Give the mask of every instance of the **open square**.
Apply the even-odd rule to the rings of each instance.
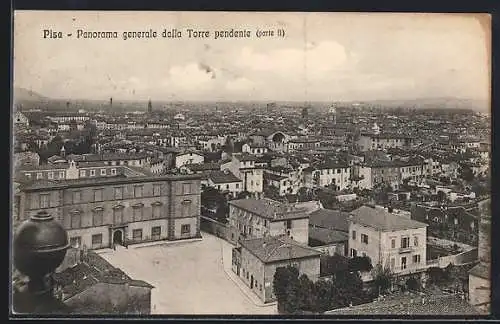
[[[225,241],[206,233],[202,233],[203,239],[199,241],[189,242],[181,242],[141,247],[120,248],[115,251],[106,251],[100,254],[110,263],[126,272],[129,276],[146,281],[154,286],[151,298],[151,314],[185,314],[189,315],[206,314],[276,314],[276,305],[263,306],[255,304],[229,277],[225,271],[222,259],[224,251],[226,255],[226,263],[231,261],[227,257],[231,250],[231,245]],[[230,271],[230,262],[226,267],[226,271]]]

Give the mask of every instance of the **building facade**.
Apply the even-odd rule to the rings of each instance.
[[[370,258],[373,266],[379,264],[384,267],[388,267],[396,274],[404,274],[412,271],[424,269],[426,266],[426,254],[427,224],[419,222],[393,214],[387,211],[366,206],[363,206],[352,212],[349,221],[349,240],[348,244],[350,257],[362,256],[366,256]]]
[[[234,240],[238,242],[240,238],[259,238],[269,236],[275,236],[284,235],[300,243],[308,244],[309,216],[304,208],[295,208],[270,199],[265,198],[263,199],[246,199],[234,200],[229,202],[229,225],[233,228],[235,235]]]
[[[199,223],[200,205],[200,178],[196,175],[167,175],[169,176],[109,179],[78,180],[59,183],[40,183],[28,184],[20,187],[19,202],[19,219],[14,221],[20,222],[41,211],[46,211],[55,217],[67,230],[72,246],[77,247],[84,246],[90,249],[110,247],[114,244],[129,244],[160,240],[176,240],[200,237]]]
[[[301,275],[306,274],[310,280],[316,281],[319,277],[320,273],[320,252],[310,248],[299,245],[295,242],[285,237],[268,237],[264,238],[245,240],[241,242],[241,246],[233,249],[232,262],[232,269],[242,280],[264,303],[276,301],[273,289],[273,279],[277,268],[291,266],[296,267]]]

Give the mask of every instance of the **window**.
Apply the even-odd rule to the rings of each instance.
[[[135,206],[133,209],[133,221],[138,222],[136,221],[141,221],[142,219],[143,214],[143,210],[142,206]]]
[[[161,206],[155,205],[156,206],[152,206],[152,218],[155,219],[161,218]]]
[[[95,170],[90,170],[90,176],[95,176]]]
[[[229,184],[226,184],[226,190],[229,190]]]
[[[190,215],[191,209],[191,201],[189,200],[184,200],[182,203],[181,209],[182,217],[188,217],[192,215]]]
[[[37,178],[38,179],[42,179],[43,175],[42,173],[37,173],[36,179]]]
[[[94,191],[94,202],[98,202],[103,201],[102,193],[102,189],[97,189],[95,190]]]
[[[112,175],[116,175],[116,170],[114,167],[112,170],[111,168],[111,173]]]
[[[402,257],[401,260],[401,270],[405,270],[407,267],[407,259],[406,257]]]
[[[50,197],[49,194],[40,194],[40,208],[48,208],[49,206]]]
[[[121,224],[123,220],[123,208],[118,208],[113,210],[113,216],[114,224]]]
[[[391,239],[391,247],[392,249],[396,248],[396,239]]]
[[[81,201],[81,191],[74,191],[73,194],[72,201],[73,199],[73,204],[78,203],[82,202]]]
[[[81,237],[71,237],[70,240],[70,244],[72,248],[79,248],[81,245]]]
[[[161,227],[159,226],[154,226],[156,227],[152,227],[151,232],[151,238],[154,240],[159,240],[161,236]]]
[[[337,174],[341,173],[341,169],[337,169]]]
[[[408,248],[410,245],[410,239],[408,237],[404,237],[402,238],[401,239],[401,248]]]
[[[239,189],[239,183],[236,183],[235,186],[236,189]]]
[[[123,188],[121,187],[115,187],[114,190],[114,197],[116,200],[120,200],[123,199]]]
[[[101,169],[100,171],[100,175],[103,176],[107,175],[106,174],[106,169]]]
[[[185,225],[181,225],[181,234],[189,234],[190,232],[190,224],[183,224]]]
[[[364,234],[361,234],[361,242],[365,244],[368,244],[368,235]]]
[[[71,228],[80,228],[81,226],[81,215],[79,211],[75,211],[71,213]]]
[[[292,225],[292,221],[291,220],[287,220],[286,223],[286,227],[287,229],[291,229]]]
[[[352,233],[352,239],[355,240],[356,240],[356,231],[353,230]]]
[[[142,240],[142,229],[134,229],[133,232],[133,239],[134,241],[138,241]]]
[[[417,247],[418,247],[419,243],[418,238],[416,235],[414,238],[414,246]]]
[[[355,249],[351,249],[351,257],[357,257],[357,251]]]
[[[103,210],[101,209],[97,210],[95,210],[93,214],[93,226],[102,226],[103,224]]]
[[[160,196],[161,194],[161,185],[159,184],[154,184],[153,187],[153,196]]]
[[[391,258],[390,263],[391,270],[392,269],[396,268],[395,267],[395,258]]]
[[[183,183],[183,187],[182,185],[183,190],[183,194],[187,194],[191,193],[191,184],[189,183]]]
[[[414,255],[413,258],[413,263],[418,264],[419,264],[421,260],[420,255]]]
[[[101,234],[94,234],[96,235],[92,235],[92,246],[93,248],[98,247],[102,245],[103,235]]]
[[[143,191],[143,186],[134,186],[134,197],[137,198],[142,197]]]
[[[65,178],[65,173],[66,172],[63,171],[59,172],[59,178]]]
[[[48,172],[48,179],[53,179],[54,177],[54,176],[53,172]]]
[[[259,291],[262,291],[262,284],[259,284]]]
[[[80,170],[79,175],[80,173],[80,177],[85,177],[86,175],[86,170]]]

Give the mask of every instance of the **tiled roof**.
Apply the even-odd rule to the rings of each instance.
[[[195,180],[200,179],[200,175],[176,175],[168,174],[170,175],[126,177],[121,176],[111,177],[101,177],[81,179],[57,181],[47,181],[41,180],[29,182],[21,185],[21,190],[31,191],[32,190],[53,190],[91,186],[98,186],[120,184],[165,181],[188,180]],[[133,168],[129,166],[129,170]]]
[[[287,179],[287,177],[273,174],[271,173],[265,172],[264,175],[264,179],[267,180],[267,179],[273,181],[280,181],[286,179]]]
[[[213,182],[217,184],[218,183],[228,183],[241,182],[241,179],[240,179],[234,175],[231,171],[227,170],[222,171],[216,170],[215,171],[211,171],[208,176],[209,179]]]
[[[84,262],[81,262],[72,267],[68,268],[61,272],[54,274],[54,279],[56,283],[62,287],[66,299],[74,296],[84,291],[88,288],[100,282],[114,284],[125,284],[142,287],[153,288],[153,286],[141,280],[133,280],[121,270],[114,267],[97,254],[91,251],[88,251]]]
[[[198,164],[188,164],[184,166],[185,168],[189,169],[194,172],[199,171],[216,170],[220,170],[221,166],[221,164],[219,163],[202,163]]]
[[[305,218],[309,217],[307,213],[305,208],[296,208],[291,205],[279,202],[268,198],[258,199],[249,198],[247,199],[242,199],[229,201],[229,204],[241,209],[268,219],[275,220],[294,219]]]
[[[239,154],[234,154],[234,157],[238,159],[238,160],[243,162],[244,161],[256,161],[257,159],[257,157],[253,155],[246,153],[243,153]]]
[[[455,315],[475,315],[480,313],[465,300],[456,295],[425,296],[421,296],[414,294],[406,296],[398,293],[396,296],[382,300],[377,300],[370,303],[358,305],[356,306],[328,311],[324,314],[333,315]],[[422,304],[422,297],[424,297],[424,301]]]
[[[311,213],[309,217],[309,224],[317,227],[346,232],[348,232],[349,228],[349,214],[338,210],[325,209],[323,208]]]
[[[479,277],[485,279],[490,280],[490,267],[486,264],[482,262],[478,264],[469,271],[469,274],[475,276],[475,277]]]
[[[264,263],[293,259],[299,259],[313,257],[319,257],[321,253],[311,248],[299,245],[298,243],[284,236],[276,237],[267,236],[267,237],[241,241],[241,246],[246,249]]]
[[[355,223],[374,228],[381,231],[396,231],[401,230],[422,228],[427,226],[427,224],[393,214],[381,209],[372,208],[367,206],[363,206],[351,212],[352,217],[350,219]]]
[[[346,241],[348,240],[348,234],[347,232],[328,229],[324,228],[310,227],[309,230],[309,238],[319,241],[323,242],[324,244],[328,244]]]

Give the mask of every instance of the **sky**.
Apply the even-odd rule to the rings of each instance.
[[[17,11],[14,15],[14,85],[54,98],[76,99],[159,100],[228,100],[307,101],[349,101],[454,97],[489,101],[490,87],[490,20],[486,15],[357,13],[218,13],[126,12],[43,12]],[[123,41],[122,31],[170,30],[174,28],[183,32],[183,38],[130,39]],[[76,39],[77,28],[87,31],[118,31],[118,39]],[[252,38],[213,39],[214,31],[246,28],[252,32]],[[254,32],[258,30],[285,30],[285,37],[257,38]],[[186,28],[211,31],[211,37],[204,39],[187,38]],[[74,35],[61,39],[43,39],[44,28]]]

